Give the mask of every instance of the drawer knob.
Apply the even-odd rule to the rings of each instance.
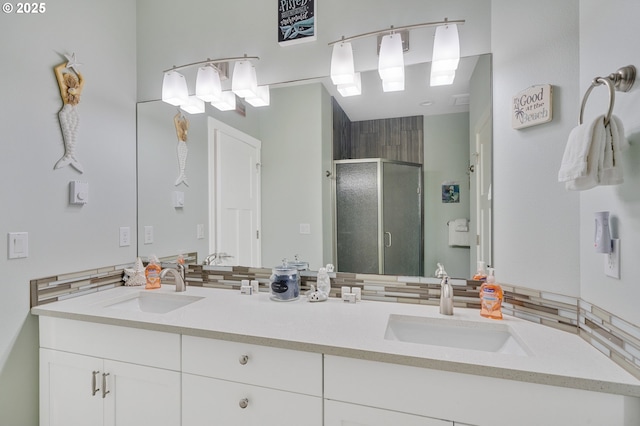
[[[244,398],[240,400],[239,403],[240,408],[244,409],[247,408],[249,402],[247,398]]]
[[[246,365],[249,359],[249,356],[247,355],[241,355],[239,358],[239,363],[242,365]]]

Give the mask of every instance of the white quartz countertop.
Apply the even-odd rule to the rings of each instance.
[[[152,292],[184,296],[200,296],[200,300],[164,314],[125,311],[107,306],[141,292],[150,292],[139,287],[122,287],[32,308],[33,314],[191,335],[348,357],[536,383],[640,397],[640,381],[576,335],[508,316],[501,321],[482,318],[477,310],[456,308],[453,316],[440,316],[438,307],[385,302],[363,301],[353,304],[334,298],[324,302],[310,303],[303,295],[297,301],[279,302],[270,300],[268,293],[262,292],[257,295],[242,295],[239,291],[190,287],[183,293],[174,293],[174,286],[165,286]],[[388,340],[384,338],[390,314],[451,320],[506,324],[526,345],[530,355],[514,355]]]

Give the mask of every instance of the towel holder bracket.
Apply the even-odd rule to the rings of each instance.
[[[583,119],[584,111],[588,97],[593,89],[598,86],[605,84],[609,90],[609,108],[604,120],[605,127],[608,124],[612,116],[615,100],[615,91],[627,92],[633,87],[636,76],[636,69],[634,65],[630,65],[619,68],[616,72],[610,74],[606,77],[597,77],[593,79],[591,84],[585,93],[582,100],[578,123],[582,125]]]

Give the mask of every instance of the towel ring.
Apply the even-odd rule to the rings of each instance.
[[[578,124],[581,125],[583,122],[584,111],[588,97],[594,88],[603,84],[606,84],[609,90],[609,108],[604,120],[604,124],[606,127],[609,123],[612,115],[615,102],[615,91],[627,92],[632,88],[635,81],[636,69],[632,64],[621,68],[615,72],[606,77],[598,77],[594,78],[590,87],[588,88],[583,97],[580,111]]]

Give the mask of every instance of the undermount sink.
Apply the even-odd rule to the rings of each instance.
[[[420,344],[481,351],[524,356],[531,355],[529,351],[507,324],[467,321],[398,315],[392,314],[389,318],[385,334],[385,339]]]
[[[202,299],[204,297],[193,296],[189,296],[181,294],[155,293],[143,291],[119,301],[105,305],[105,307],[133,312],[155,313],[162,314],[167,313],[195,302]]]

